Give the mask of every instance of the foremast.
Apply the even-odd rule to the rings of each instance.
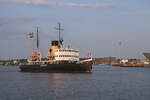
[[[42,61],[41,60],[42,56],[40,52],[39,45],[39,31],[37,26],[37,33],[36,46],[36,53],[39,54],[38,60]]]
[[[35,52],[33,51],[31,55],[30,53],[30,59],[29,62],[30,60],[33,61],[31,60],[41,61],[42,56],[39,49],[39,33],[38,28],[37,26],[36,39],[36,48]]]

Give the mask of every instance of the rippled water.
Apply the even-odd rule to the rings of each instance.
[[[35,73],[19,72],[19,68],[17,67],[0,67],[0,100],[150,100],[150,68],[126,68],[103,66],[94,66],[92,72],[93,73]]]

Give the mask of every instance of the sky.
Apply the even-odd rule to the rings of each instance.
[[[120,52],[119,41],[122,41],[122,57],[127,58],[139,58],[143,59],[144,57],[142,53],[145,52],[150,52],[150,47],[149,43],[150,39],[150,1],[148,0],[0,0],[0,59],[19,58],[28,58],[28,55],[32,52],[35,47],[35,41],[28,38],[28,32],[36,32],[36,27],[39,27],[40,45],[40,50],[43,56],[46,56],[49,49],[51,45],[51,41],[58,39],[58,31],[54,29],[58,26],[57,22],[61,22],[62,26],[64,30],[61,34],[64,40],[64,46],[71,46],[72,48],[76,48],[80,50],[80,57],[87,57],[88,52],[92,52],[92,57],[109,57],[111,56],[116,57],[120,57]]]

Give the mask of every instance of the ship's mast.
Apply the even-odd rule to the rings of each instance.
[[[59,42],[61,46],[63,41],[62,38],[61,40],[60,32],[64,30],[64,29],[61,28],[61,23],[60,22],[58,23],[59,27],[55,29],[59,31]]]
[[[120,62],[122,59],[122,41],[119,41],[120,51]]]
[[[38,33],[38,26],[37,28],[37,48],[39,51],[39,44]]]
[[[37,42],[36,40],[37,44],[36,42],[37,48],[37,53],[39,53],[40,54],[39,59],[41,61],[42,56],[39,49],[39,37],[38,26],[37,29]]]

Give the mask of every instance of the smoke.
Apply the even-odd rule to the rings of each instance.
[[[114,3],[109,3],[97,4],[99,3],[93,4],[85,4],[71,3],[57,2],[53,1],[39,0],[0,0],[0,2],[16,3],[19,4],[31,5],[38,6],[51,6],[66,7],[79,7],[94,8],[113,8],[118,6],[118,4]]]

